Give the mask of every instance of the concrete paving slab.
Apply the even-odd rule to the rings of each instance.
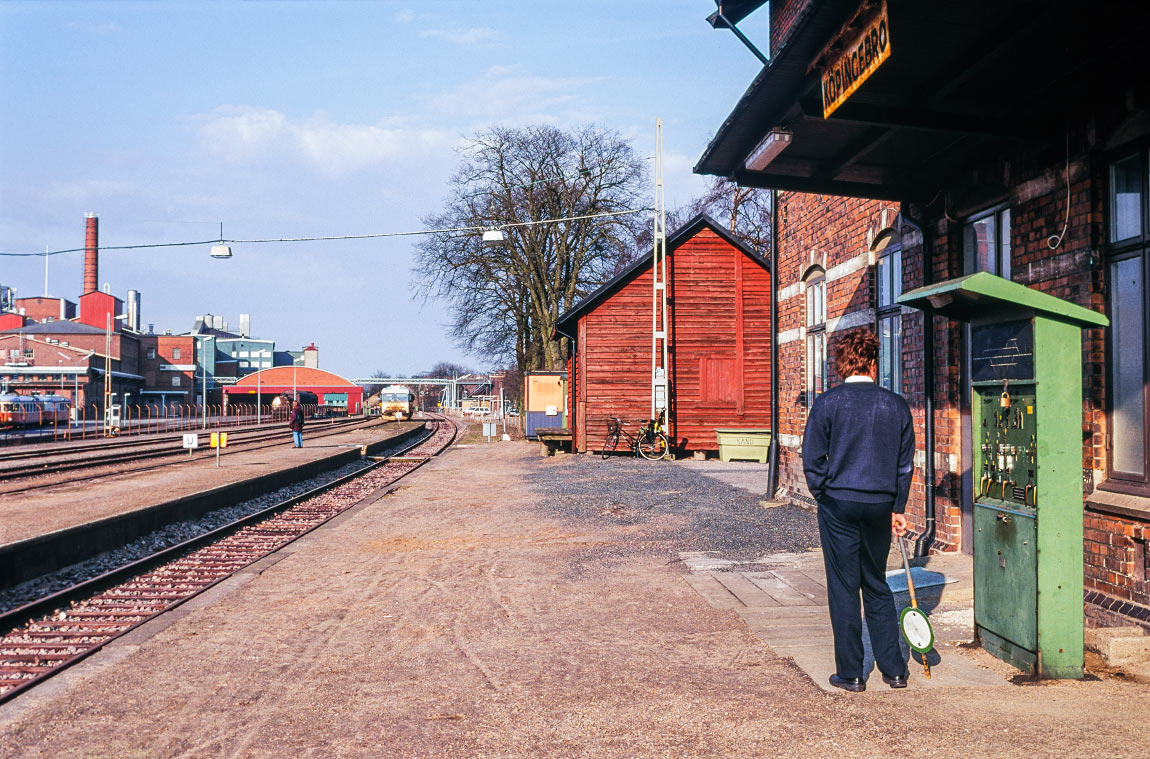
[[[712,576],[738,598],[745,607],[774,607],[782,605],[761,589],[741,572],[715,572]]]
[[[833,639],[827,606],[823,566],[820,551],[797,554],[774,554],[761,559],[770,570],[734,570],[710,572],[716,584],[741,601],[765,595],[778,605],[755,608],[745,603],[734,605],[713,587],[701,583],[702,575],[688,576],[688,582],[707,591],[701,594],[714,606],[736,610],[751,632],[780,656],[790,658],[820,688],[828,692],[847,694],[829,685],[829,677],[834,671]],[[993,687],[1008,684],[1002,677],[978,665],[954,644],[967,642],[973,638],[973,574],[970,557],[962,556],[919,562],[931,566],[912,566],[912,574],[924,609],[930,611],[938,645],[927,657],[931,665],[931,679],[926,678],[920,661],[910,660],[910,688]],[[889,691],[875,672],[865,621],[863,625],[864,671],[870,675],[868,693]],[[897,609],[909,605],[904,571],[900,569],[887,574],[895,594]],[[904,641],[903,655],[910,658]]]
[[[734,562],[723,559],[711,553],[703,552],[680,552],[679,557],[685,567],[692,571],[709,571],[719,569],[725,569],[733,566]]]

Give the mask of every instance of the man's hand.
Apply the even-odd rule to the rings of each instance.
[[[891,522],[892,528],[891,528],[893,535],[901,537],[907,532],[907,521],[904,513],[892,513]]]

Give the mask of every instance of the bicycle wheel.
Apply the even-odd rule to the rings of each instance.
[[[641,437],[637,445],[639,454],[645,459],[655,461],[667,457],[669,450],[669,442],[667,438],[663,433],[659,432],[652,435]]]
[[[618,444],[619,438],[619,431],[608,433],[601,451],[601,457],[606,460],[615,450]]]

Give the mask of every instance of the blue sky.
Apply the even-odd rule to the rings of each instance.
[[[621,132],[642,156],[653,153],[655,118],[663,118],[667,201],[685,203],[706,184],[689,170],[759,68],[759,62],[728,32],[713,31],[704,19],[714,6],[706,0],[488,2],[222,2],[1,2],[0,16],[0,252],[28,252],[83,247],[85,211],[99,214],[101,246],[211,239],[223,221],[225,237],[238,239],[401,232],[422,229],[421,218],[441,207],[460,140],[492,124],[549,123],[564,127],[593,123]],[[235,327],[240,312],[252,314],[252,332],[290,350],[315,342],[322,367],[349,376],[415,372],[443,359],[488,368],[455,348],[440,325],[447,319],[441,303],[414,301],[410,294],[411,237],[379,240],[235,246],[232,260],[212,260],[206,247],[101,252],[100,280],[122,298],[130,288],[142,292],[143,323],[181,333],[202,313],[220,314]],[[21,297],[44,293],[44,259],[0,257],[0,284],[16,287]],[[51,257],[48,292],[75,300],[82,284],[82,253]],[[766,22],[762,10],[739,26],[766,49]]]

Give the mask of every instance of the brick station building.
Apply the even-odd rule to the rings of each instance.
[[[1142,49],[1150,31],[1150,5],[1118,2],[1077,3],[976,0],[959,4],[890,0],[776,0],[770,3],[769,59],[703,153],[695,171],[778,192],[780,487],[791,500],[808,500],[799,457],[807,410],[816,394],[839,381],[827,359],[842,334],[865,325],[881,336],[880,382],[905,395],[915,416],[918,452],[908,515],[924,550],[971,552],[973,493],[967,328],[959,322],[897,306],[900,292],[985,270],[1108,316],[1111,327],[1082,330],[1082,456],[1086,613],[1101,621],[1150,625],[1150,384],[1146,360],[1150,336],[1150,78]],[[734,1],[709,20],[718,28],[737,23],[766,3]],[[882,39],[870,22],[883,15]]]

